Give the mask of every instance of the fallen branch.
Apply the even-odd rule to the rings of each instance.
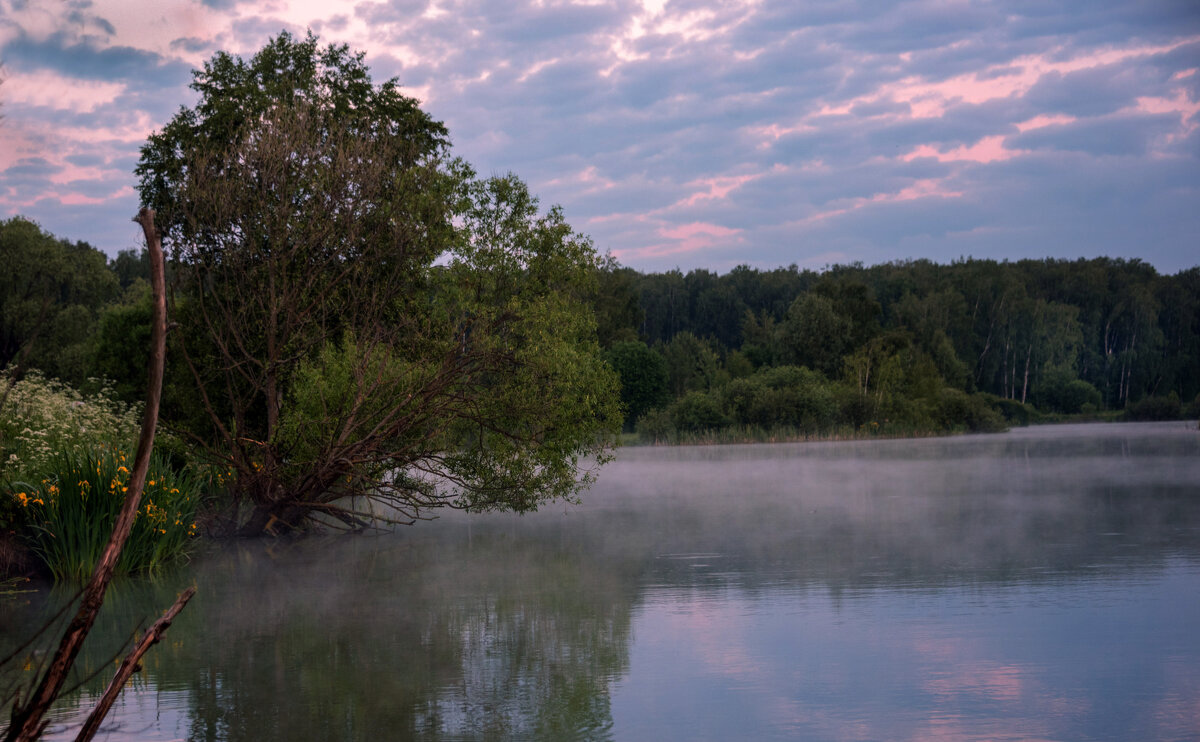
[[[122,662],[116,674],[85,722],[76,738],[76,742],[87,742],[93,738],[103,720],[123,688],[133,673],[141,669],[140,661],[149,649],[160,640],[165,631],[195,593],[196,587],[190,587],[178,596],[175,602],[150,628],[130,653]]]

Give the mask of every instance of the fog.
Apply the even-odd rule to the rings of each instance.
[[[558,503],[528,515],[457,513],[387,532],[256,542],[218,542],[186,569],[155,582],[118,582],[80,662],[84,672],[104,666],[135,624],[163,610],[180,587],[194,581],[200,589],[112,717],[108,739],[212,740],[778,738],[782,739],[983,738],[1005,733],[1036,737],[1118,739],[1149,729],[1161,739],[1200,733],[1186,703],[1200,687],[1200,648],[1192,637],[1200,603],[1200,432],[1182,423],[1038,427],[1003,434],[920,440],[621,449],[579,505]],[[0,615],[0,637],[10,647],[62,600],[62,593],[43,590]],[[64,704],[50,738],[68,738],[77,698]]]

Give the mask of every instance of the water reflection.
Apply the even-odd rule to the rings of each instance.
[[[1192,636],[1200,611],[1200,435],[1179,425],[1044,427],[1000,436],[867,443],[624,450],[580,508],[558,505],[532,516],[449,517],[386,536],[224,546],[164,584],[124,583],[106,609],[101,632],[85,651],[84,667],[103,665],[132,623],[168,605],[182,580],[196,580],[200,592],[146,662],[146,671],[114,715],[109,739],[882,739],[1191,738],[1200,734],[1194,699],[1200,697],[1200,645]],[[43,595],[0,617],[0,638],[17,639],[54,598]]]

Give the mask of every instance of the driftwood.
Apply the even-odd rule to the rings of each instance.
[[[154,225],[154,211],[143,207],[134,220],[141,225],[146,238],[150,264],[153,295],[153,316],[149,378],[145,412],[126,498],[119,513],[108,543],[83,593],[77,612],[65,631],[58,648],[36,688],[25,701],[14,704],[6,742],[33,741],[43,733],[48,723],[44,717],[61,691],[69,671],[97,617],[122,550],[131,532],[147,477],[158,418],[165,360],[166,312],[166,295],[164,261],[160,236]]]
[[[93,738],[103,720],[127,681],[136,672],[141,669],[140,660],[152,646],[160,641],[162,635],[171,624],[174,619],[196,592],[196,587],[190,587],[178,596],[175,602],[150,628],[143,636],[136,646],[122,662],[116,674],[85,722],[76,738],[76,742],[87,742]]]

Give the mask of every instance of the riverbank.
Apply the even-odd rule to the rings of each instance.
[[[888,424],[869,423],[857,429],[847,426],[825,431],[815,431],[790,428],[775,428],[737,427],[682,433],[674,433],[650,440],[637,433],[623,433],[620,440],[622,446],[638,447],[782,443],[861,441],[868,440],[913,439],[945,437],[974,433],[1003,433],[1013,428],[1088,423],[1124,423],[1147,422],[1130,416],[1123,411],[1104,411],[1091,413],[1067,414],[1050,413],[1037,415],[1024,422],[1009,421],[1005,427],[993,430],[970,430],[965,427],[946,429],[927,429]],[[1189,421],[1200,431],[1200,422],[1188,417],[1182,417],[1178,420]]]

